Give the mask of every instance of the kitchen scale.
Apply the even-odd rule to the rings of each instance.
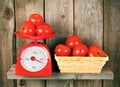
[[[56,34],[54,31],[53,33],[48,35],[34,36],[25,35],[18,33],[20,32],[15,32],[16,35],[22,38],[31,39],[35,40],[34,41],[27,44],[22,48],[18,55],[17,61],[16,64],[15,73],[16,75],[25,76],[51,76],[52,74],[52,63],[51,58],[50,51],[47,45],[42,43],[38,42],[39,39],[46,39],[52,37],[56,35]]]

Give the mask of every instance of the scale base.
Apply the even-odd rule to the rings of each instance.
[[[52,74],[52,65],[51,67],[48,63],[46,66],[46,67],[39,71],[35,72],[31,72],[24,69],[18,61],[16,64],[15,73],[16,75],[21,76],[51,76]]]

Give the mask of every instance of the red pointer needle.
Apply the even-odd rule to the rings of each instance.
[[[36,61],[42,63],[39,59],[38,61],[33,55],[31,58],[32,61]]]

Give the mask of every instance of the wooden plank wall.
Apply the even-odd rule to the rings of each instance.
[[[108,63],[108,67],[109,65],[114,72],[114,78],[113,87],[120,87],[120,14],[119,16],[120,12],[120,1],[118,0],[105,0],[104,3],[104,48],[106,52],[107,52],[110,57],[110,61]],[[112,82],[109,81],[109,84],[108,81],[104,81],[104,84],[105,86],[108,85],[108,87],[112,85]]]
[[[13,44],[12,42],[13,38],[14,24],[14,8],[13,1],[11,0],[0,0],[0,87],[11,87],[9,86],[13,87],[13,83],[12,80],[7,80],[7,75],[6,73],[8,69],[9,69],[13,62],[13,57],[12,48]]]
[[[120,64],[119,60],[120,54],[120,14],[120,1],[118,0],[0,0],[0,43],[1,41],[0,48],[0,87],[21,87],[22,83],[26,83],[23,87],[120,87],[120,68],[119,64]],[[77,35],[81,37],[83,41],[83,43],[87,44],[88,46],[93,43],[95,43],[102,47],[110,57],[110,61],[106,64],[114,71],[115,75],[115,76],[113,81],[103,80],[41,80],[29,80],[23,81],[22,81],[21,85],[19,80],[7,80],[6,75],[8,70],[11,66],[16,61],[16,57],[21,48],[27,43],[31,41],[30,40],[22,39],[18,37],[16,37],[12,32],[17,31],[21,23],[28,19],[28,16],[33,13],[38,13],[42,15],[44,19],[45,22],[51,24],[53,28],[53,30],[58,33],[57,34],[56,36],[50,39],[43,41],[39,41],[44,42],[50,47],[52,53],[53,53],[55,45],[59,43],[65,43],[66,38],[71,35]],[[55,60],[53,60],[53,70],[56,70],[57,66]]]

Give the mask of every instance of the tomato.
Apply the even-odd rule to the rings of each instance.
[[[63,44],[58,44],[55,48],[55,54],[58,56],[69,56],[71,52],[70,48],[67,46]]]
[[[38,35],[51,34],[53,32],[52,29],[52,28],[49,24],[45,23],[42,25],[37,26],[36,31],[37,36]]]
[[[87,53],[88,56],[97,57],[105,57],[106,55],[104,51],[103,52],[102,48],[95,44],[94,44],[90,46],[89,45],[88,55]]]
[[[31,14],[28,19],[28,21],[32,22],[35,26],[37,26],[43,24],[44,21],[43,20],[42,16],[38,14]]]
[[[74,36],[69,36],[66,41],[66,45],[72,49],[76,46],[82,43],[82,39],[81,41],[80,37],[76,36],[72,35]]]
[[[31,22],[27,21],[25,22],[23,22],[19,29],[20,34],[25,35],[34,35],[35,33],[35,28],[33,24]]]
[[[72,52],[72,55],[75,56],[85,56],[86,55],[88,51],[88,47],[87,46],[83,44],[78,44],[80,45],[75,46]]]

